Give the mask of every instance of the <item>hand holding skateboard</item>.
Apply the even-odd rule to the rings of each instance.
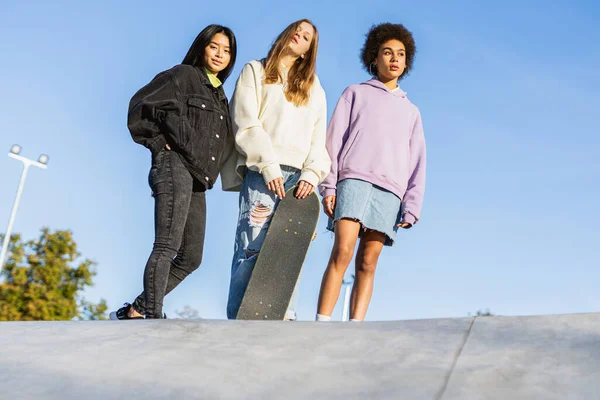
[[[300,181],[299,181],[297,186],[298,188],[296,192],[296,198],[301,199],[303,199],[310,195],[314,192],[314,186],[306,181],[302,180]]]
[[[285,197],[285,190],[283,182],[283,178],[279,177],[281,178],[278,178],[274,179],[267,184],[268,189],[272,192],[274,193],[281,199]]]

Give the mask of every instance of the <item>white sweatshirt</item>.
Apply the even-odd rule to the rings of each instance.
[[[283,176],[279,165],[295,167],[301,170],[300,180],[304,180],[316,186],[323,181],[329,172],[331,163],[326,147],[326,100],[325,93],[316,75],[311,91],[308,104],[298,107],[286,99],[282,83],[264,85],[264,68],[262,62],[254,60],[245,65],[237,81],[230,107],[237,151],[236,160],[228,160],[229,168],[223,168],[221,177],[224,190],[237,190],[247,168],[262,174],[266,183]]]

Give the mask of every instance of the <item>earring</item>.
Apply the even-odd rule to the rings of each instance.
[[[375,76],[376,74],[377,73],[373,73],[373,66],[375,66],[375,72],[377,72],[376,67],[377,67],[376,64],[372,63],[369,66],[369,71],[372,76]]]

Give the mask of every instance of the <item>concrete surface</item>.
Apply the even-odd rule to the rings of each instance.
[[[69,322],[2,322],[0,326],[0,398],[6,399],[329,399],[600,399],[600,314],[574,315],[531,317],[490,317],[362,323],[332,323],[188,320]]]
[[[459,358],[445,393],[444,399],[542,399],[546,400],[559,399],[600,399],[600,314],[582,314],[532,317],[506,317],[478,318],[472,328],[467,342]]]

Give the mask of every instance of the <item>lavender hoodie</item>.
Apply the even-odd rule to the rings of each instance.
[[[336,195],[336,186],[339,181],[350,178],[364,180],[388,190],[402,199],[403,221],[413,224],[419,220],[424,195],[426,168],[426,147],[420,113],[417,107],[408,100],[405,92],[399,90],[391,91],[379,80],[373,79],[358,85],[352,85],[345,90],[337,104],[328,128],[326,145],[332,162],[330,173],[320,186],[320,192],[322,196]]]

